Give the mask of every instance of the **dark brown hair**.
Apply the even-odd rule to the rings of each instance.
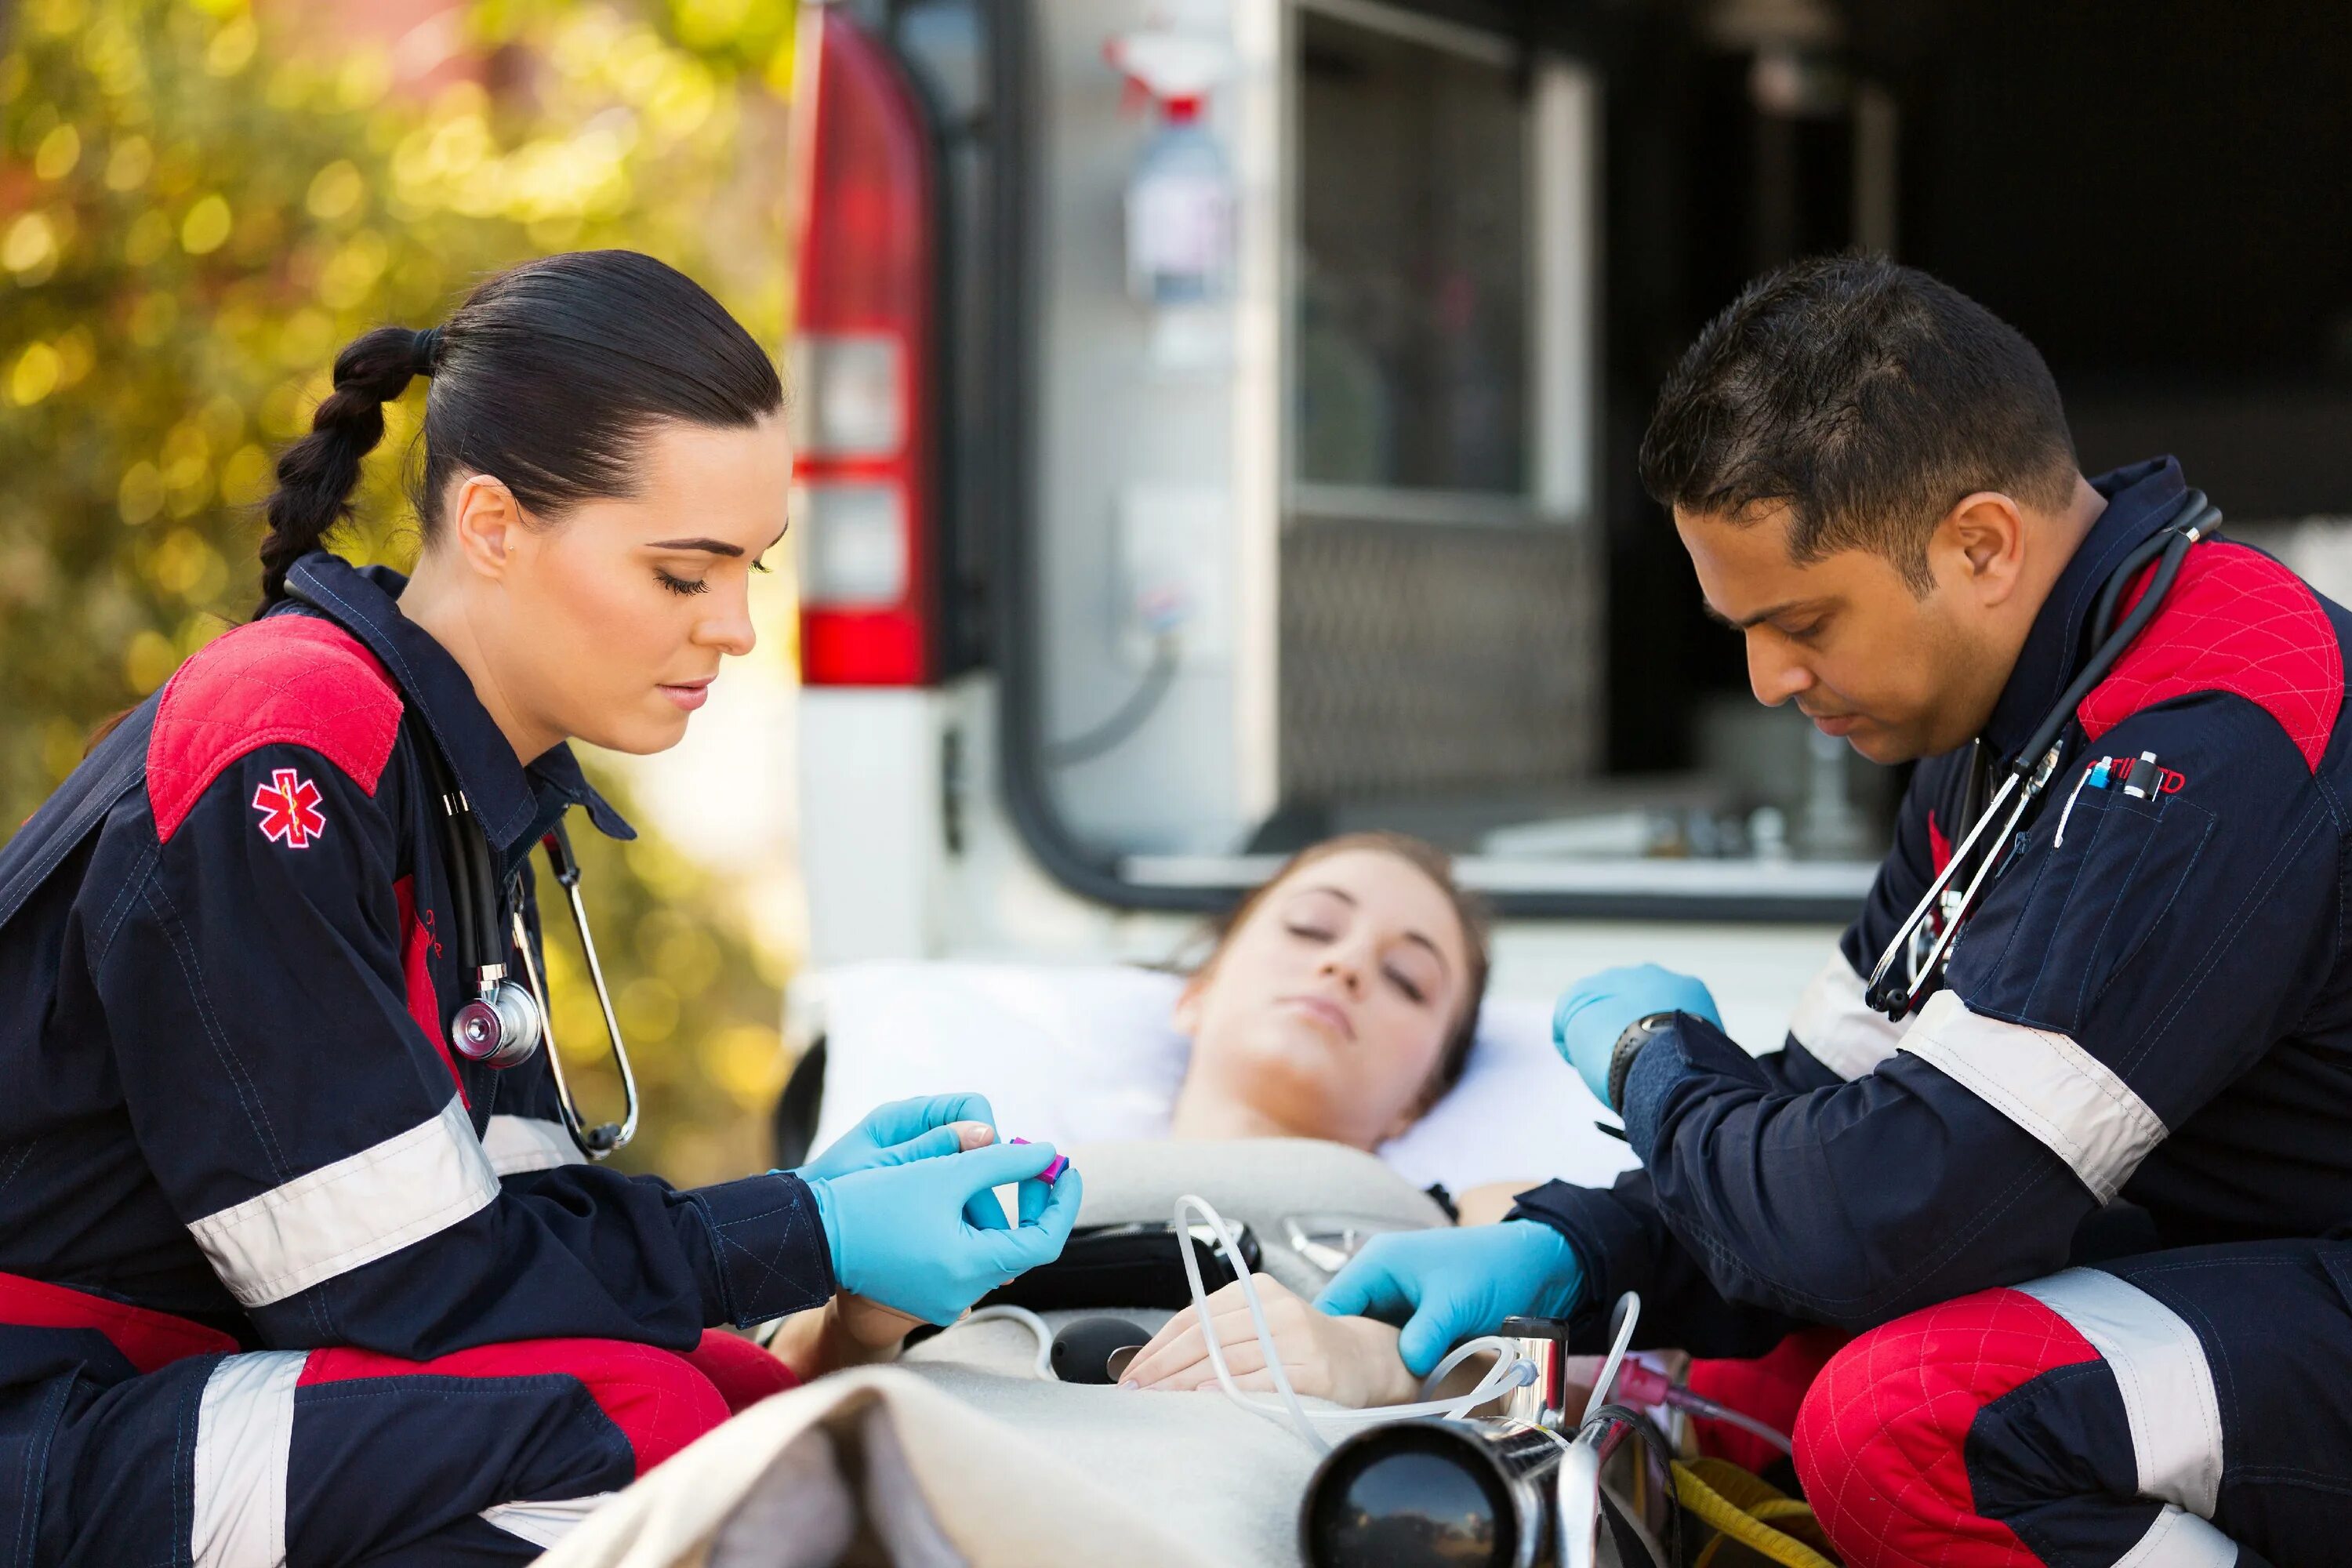
[[[283,452],[267,509],[270,531],[261,545],[264,612],[283,595],[286,572],[350,515],[363,459],[384,435],[383,409],[419,374],[433,378],[423,428],[424,459],[412,499],[428,542],[439,528],[441,499],[454,475],[477,472],[500,479],[525,509],[548,518],[584,500],[634,495],[643,438],[665,420],[714,428],[748,427],[782,406],[782,384],[772,359],[706,289],[666,263],[630,250],[597,250],[554,255],[518,265],[482,282],[443,326],[422,332],[397,326],[378,327],[349,343],[333,364],[333,390],[314,413],[311,431]]]
[[[1212,950],[1192,973],[1208,975],[1234,934],[1259,909],[1273,890],[1307,868],[1339,854],[1363,849],[1392,856],[1417,869],[1445,894],[1458,921],[1466,954],[1467,974],[1461,1008],[1412,1113],[1416,1117],[1426,1112],[1461,1080],[1475,1040],[1490,965],[1489,941],[1492,916],[1484,900],[1457,884],[1451,856],[1425,841],[1402,833],[1379,830],[1347,833],[1310,845],[1290,857],[1275,873],[1209,925]]]
[[[1643,483],[1660,504],[1745,526],[1781,504],[1790,508],[1791,558],[1801,566],[1846,549],[1868,549],[1895,563],[1917,593],[1930,587],[1927,545],[1949,508],[1975,490],[1999,491],[2043,509],[2062,510],[2073,495],[2077,462],[2058,389],[2042,356],[2023,335],[1983,306],[1927,274],[1874,255],[1846,255],[1798,261],[1755,280],[1704,329],[1664,384],[1639,457]]]

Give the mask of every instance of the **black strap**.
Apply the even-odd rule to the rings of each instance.
[[[0,930],[26,905],[63,861],[95,830],[113,806],[144,781],[148,744],[161,692],[139,705],[103,740],[0,850]]]

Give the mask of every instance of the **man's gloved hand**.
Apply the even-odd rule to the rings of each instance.
[[[1683,1012],[1721,1025],[1711,994],[1701,981],[1650,963],[1603,970],[1580,981],[1559,997],[1552,1020],[1555,1045],[1603,1105],[1610,1105],[1609,1082],[1612,1054],[1619,1038],[1631,1025],[1655,1013]]]
[[[900,1100],[877,1108],[796,1173],[805,1179],[830,1179],[859,1170],[900,1163],[984,1146],[996,1139],[992,1110],[986,1098],[974,1093]]]
[[[1057,1156],[1052,1143],[998,1144],[903,1163],[877,1165],[832,1177],[803,1174],[817,1201],[839,1288],[930,1322],[948,1324],[983,1295],[1028,1269],[1059,1256],[1077,1215],[1083,1189],[1075,1167],[1066,1168],[1051,1186],[1036,1179]],[[1007,1225],[990,1190],[1018,1182],[1019,1223]]]
[[[1332,1315],[1367,1315],[1403,1325],[1398,1352],[1413,1374],[1425,1378],[1448,1350],[1466,1338],[1495,1331],[1511,1316],[1568,1317],[1576,1304],[1582,1279],[1575,1254],[1558,1232],[1534,1220],[1513,1220],[1496,1224],[1375,1236],[1316,1298],[1315,1306]]]

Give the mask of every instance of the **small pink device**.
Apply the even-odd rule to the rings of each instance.
[[[1057,1156],[1037,1178],[1050,1185],[1055,1183],[1069,1163],[1067,1156]],[[1024,1138],[1013,1137],[1008,1141],[1013,1144],[1026,1144],[1032,1142]]]

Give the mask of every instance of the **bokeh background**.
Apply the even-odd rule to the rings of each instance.
[[[28,0],[0,11],[0,820],[20,822],[77,763],[95,725],[158,688],[184,658],[252,613],[263,500],[276,448],[303,431],[342,343],[384,321],[431,325],[482,275],[537,253],[621,244],[662,257],[710,286],[761,341],[782,345],[789,310],[782,196],[793,7],[777,0]],[[730,669],[688,745],[653,761],[582,752],[590,772],[644,834],[626,847],[578,835],[600,947],[647,1102],[645,1132],[621,1162],[691,1184],[766,1163],[766,1111],[782,1080],[780,995],[802,949],[787,796],[793,623],[791,573],[780,570],[755,588],[762,647]],[[402,485],[423,407],[421,381],[388,415],[345,552],[406,567],[418,542]],[[601,1028],[565,919],[550,911],[556,1037],[592,1113],[617,1104]]]

